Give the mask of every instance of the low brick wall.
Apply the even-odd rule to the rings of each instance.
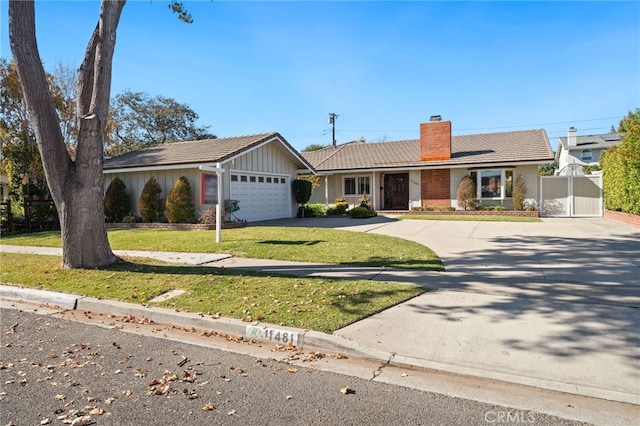
[[[530,217],[539,217],[539,211],[520,211],[506,210],[502,211],[484,210],[471,210],[467,211],[461,210],[450,211],[452,210],[440,211],[428,211],[410,210],[412,211],[393,212],[397,214],[416,215],[440,215],[463,216],[507,216]],[[389,212],[381,211],[380,214],[384,214]]]
[[[179,223],[175,224],[169,223],[107,223],[106,225],[107,229],[156,229],[179,230],[216,230],[216,224],[191,224]],[[222,222],[222,229],[229,229],[245,227],[248,222]]]
[[[625,223],[632,226],[640,228],[640,216],[626,213],[622,212],[606,210],[605,208],[604,213],[604,217],[613,220]]]

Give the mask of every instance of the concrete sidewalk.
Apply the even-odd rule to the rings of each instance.
[[[423,367],[640,405],[640,230],[605,219],[547,219],[542,223],[458,222],[408,220],[396,221],[381,217],[371,221],[333,221],[308,219],[279,221],[272,224],[283,226],[323,226],[395,236],[418,242],[431,248],[442,257],[447,272],[442,273],[274,261],[182,253],[117,252],[118,255],[149,257],[172,262],[306,276],[322,276],[404,282],[426,286],[432,291],[340,330],[332,336],[300,330],[305,345],[388,361],[396,364]],[[117,309],[117,313],[143,311],[149,317],[150,310],[141,306],[112,303],[81,298],[74,301],[76,307],[84,309]],[[216,321],[200,326],[217,327],[223,332],[241,334],[246,324],[234,320]],[[174,313],[153,309],[160,320],[179,321]],[[20,248],[2,245],[2,251],[37,252],[36,248]],[[46,254],[61,254],[51,249],[45,249]],[[186,318],[199,324],[204,319]]]

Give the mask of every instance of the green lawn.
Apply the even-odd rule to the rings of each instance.
[[[245,228],[222,230],[222,243],[215,243],[215,231],[183,231],[148,229],[116,229],[107,231],[112,249],[216,253],[228,253],[240,257],[365,266],[381,266],[412,269],[420,269],[442,271],[443,266],[438,256],[427,247],[403,239],[367,233],[320,228],[284,227],[247,227]],[[3,237],[2,244],[37,246],[61,247],[60,232],[44,232],[32,234]]]
[[[6,253],[0,253],[2,283],[135,303],[149,304],[211,315],[217,314],[221,316],[315,330],[330,333],[351,323],[409,299],[425,291],[420,287],[402,284],[361,280],[347,280],[320,278],[302,278],[236,271],[228,269],[174,265],[146,259],[132,259],[106,268],[86,270],[65,270],[61,268],[60,257]],[[152,298],[173,289],[181,289],[187,291],[183,295],[161,303],[149,303]]]
[[[348,280],[321,278],[302,278],[207,267],[175,265],[147,259],[130,259],[107,268],[84,270],[62,270],[59,257],[0,253],[2,283],[135,303],[151,304],[188,311],[315,330],[330,333],[351,323],[409,299],[426,291],[418,286],[360,280]],[[215,231],[182,231],[147,229],[109,230],[108,235],[113,249],[189,252],[228,253],[238,256],[257,258],[371,266],[382,266],[431,270],[444,270],[439,257],[428,248],[402,239],[379,235],[321,228],[268,227],[249,227],[222,231],[223,242],[215,244]],[[33,234],[3,237],[2,244],[61,247],[60,232],[45,232]],[[184,294],[161,303],[150,303],[151,299],[172,289],[186,290]]]

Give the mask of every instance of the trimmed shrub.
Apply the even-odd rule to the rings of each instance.
[[[314,217],[315,216],[322,216],[326,215],[327,207],[323,204],[318,203],[314,204],[310,204],[306,206],[312,211]]]
[[[526,185],[522,176],[518,174],[515,179],[514,184],[512,196],[513,208],[515,210],[520,211],[524,210],[524,204],[527,190]]]
[[[167,195],[166,204],[166,216],[169,223],[191,223],[195,222],[195,207],[193,201],[193,193],[188,179],[184,176],[181,176],[175,183]]]
[[[376,216],[376,212],[372,210],[365,207],[359,206],[355,207],[348,212],[351,218],[367,218],[371,217]]]
[[[476,184],[474,180],[469,176],[465,176],[460,182],[456,191],[457,200],[458,206],[464,210],[475,210],[477,203],[476,194]]]
[[[124,182],[120,178],[116,177],[110,184],[105,194],[104,201],[104,208],[105,218],[107,222],[122,222],[125,217],[131,213],[131,201]]]
[[[295,179],[292,183],[294,193],[294,197],[296,201],[299,205],[307,204],[311,196],[312,190],[312,184],[310,181],[302,179]]]
[[[162,220],[164,208],[162,200],[160,197],[162,190],[157,180],[152,176],[146,183],[141,193],[138,205],[143,222],[158,222]]]
[[[326,212],[327,215],[344,215],[347,211],[349,206],[347,202],[345,201],[343,202],[336,202],[336,204],[332,207],[328,208]]]

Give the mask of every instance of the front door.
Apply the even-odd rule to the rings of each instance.
[[[408,210],[409,194],[409,185],[408,183],[409,177],[408,173],[402,173],[398,174],[385,174],[384,179],[384,209],[391,210]]]

